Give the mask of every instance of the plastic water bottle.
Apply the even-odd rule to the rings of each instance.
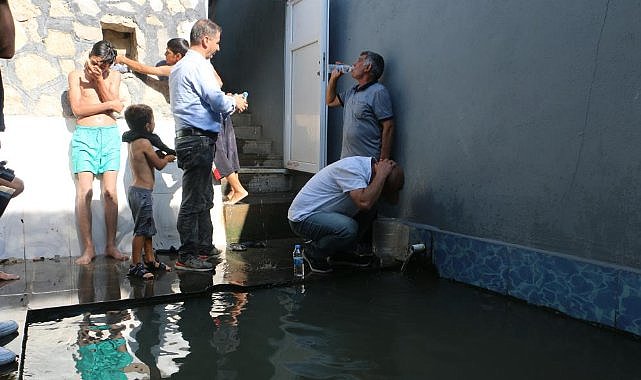
[[[292,254],[293,258],[294,276],[296,278],[303,278],[304,276],[304,262],[300,244],[297,244],[294,246],[294,250]]]
[[[330,73],[335,69],[336,69],[343,73],[348,73],[352,71],[353,67],[352,65],[344,64],[328,64],[328,70]]]

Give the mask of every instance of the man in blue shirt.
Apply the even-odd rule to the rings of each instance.
[[[350,73],[353,79],[357,81],[357,85],[341,93],[337,93],[337,82],[343,73],[338,70],[333,70],[326,90],[326,104],[330,107],[343,106],[343,137],[341,158],[356,156],[369,156],[378,159],[390,159],[395,125],[390,94],[384,85],[378,82],[384,70],[384,62],[383,57],[376,53],[369,51],[363,51],[355,62]]]
[[[201,19],[193,25],[190,35],[190,48],[183,58],[175,64],[170,74],[169,83],[171,106],[176,128],[176,139],[175,143],[179,168],[183,169],[182,186],[182,200],[178,216],[177,225],[181,243],[176,269],[199,271],[207,271],[212,269],[212,264],[206,261],[208,257],[218,252],[212,243],[213,227],[211,220],[210,211],[213,206],[213,190],[211,169],[215,152],[215,143],[225,116],[237,111],[242,112],[247,108],[247,102],[242,95],[225,95],[221,90],[209,60],[219,49],[221,29],[218,25],[208,19]]]

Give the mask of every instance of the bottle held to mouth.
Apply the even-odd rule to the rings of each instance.
[[[328,70],[330,73],[335,69],[336,69],[343,73],[348,73],[352,71],[353,67],[352,65],[344,64],[328,64]]]

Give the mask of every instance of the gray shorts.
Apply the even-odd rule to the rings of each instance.
[[[152,190],[144,189],[131,186],[128,191],[127,197],[134,221],[135,224],[133,232],[135,236],[142,236],[151,237],[157,233],[153,217],[153,205]]]

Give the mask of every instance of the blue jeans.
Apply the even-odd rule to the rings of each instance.
[[[311,257],[318,259],[322,259],[352,249],[356,243],[359,235],[359,224],[355,219],[339,213],[329,212],[319,212],[308,217],[301,221],[297,222],[289,221],[290,227],[295,234],[305,239],[312,240],[310,244],[312,248]]]
[[[205,136],[187,136],[176,138],[176,147],[178,166],[183,170],[182,183],[182,199],[177,221],[177,229],[179,234],[181,245],[179,252],[181,259],[188,255],[196,255],[200,252],[209,251],[213,248],[212,240],[213,236],[213,228],[210,211],[213,206],[212,164],[215,151],[215,140]]]

